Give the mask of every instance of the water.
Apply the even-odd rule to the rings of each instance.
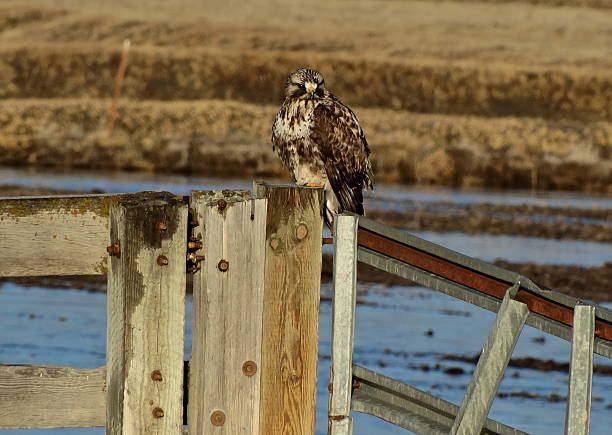
[[[450,353],[471,356],[479,352],[494,318],[493,314],[427,289],[416,287],[402,288],[360,284],[360,301],[367,303],[358,305],[354,361],[362,365],[458,404],[474,368],[472,364],[443,360],[442,355]],[[78,367],[97,367],[105,364],[106,294],[41,288],[26,288],[7,282],[0,290],[0,360],[5,363],[17,363],[63,365]],[[534,434],[563,432],[565,402],[551,403],[541,399],[497,398],[491,410],[490,417]],[[498,391],[507,392],[524,390],[540,394],[566,394],[567,374],[558,372],[541,372],[510,367]],[[569,343],[526,326],[514,353],[514,357],[537,355],[541,358],[568,361],[570,348]],[[317,435],[326,432],[326,401],[330,347],[330,322],[331,304],[323,302],[321,306],[321,326],[317,421]],[[592,434],[605,434],[612,423],[612,412],[605,407],[612,405],[612,377],[595,374],[593,380]],[[371,417],[355,413],[355,434],[399,434],[405,431]],[[104,429],[6,430],[2,434],[102,434]],[[459,375],[444,374],[447,367],[461,367],[466,373]],[[188,358],[191,339],[190,328],[187,326],[185,353]],[[188,296],[186,324],[190,325],[191,300]],[[609,360],[596,356],[596,364],[610,364]],[[330,284],[326,282],[321,290],[327,294],[331,292]],[[429,371],[421,370],[422,364],[431,367]],[[425,334],[430,328],[434,335]]]
[[[360,304],[357,309],[355,362],[439,396],[456,404],[460,402],[474,366],[468,363],[444,360],[442,356],[449,353],[472,356],[480,351],[494,318],[493,314],[433,291],[418,287],[385,287],[375,284],[360,283]],[[96,367],[105,365],[106,295],[72,290],[52,290],[44,288],[25,288],[6,282],[0,289],[0,362]],[[612,244],[509,236],[469,235],[458,233],[418,232],[419,236],[475,257],[491,260],[501,258],[512,261],[593,266],[612,260]],[[143,190],[166,190],[184,195],[193,189],[250,189],[251,180],[149,175],[120,173],[116,174],[88,172],[79,174],[35,173],[12,170],[0,170],[0,183],[26,186],[89,190],[96,189],[108,192],[131,192]],[[580,195],[556,194],[533,195],[527,192],[456,191],[451,189],[421,189],[379,185],[368,201],[391,208],[404,201],[446,201],[460,203],[486,202],[559,206],[612,208],[612,198]],[[490,417],[533,434],[562,433],[566,402],[550,403],[543,399],[497,398],[491,410]],[[529,369],[509,368],[500,387],[500,392],[527,391],[544,395],[553,394],[566,395],[567,374],[558,372],[540,372]],[[562,361],[569,360],[569,343],[526,326],[513,356],[534,356]],[[326,432],[326,408],[330,338],[330,303],[321,304],[321,324],[317,422],[317,434]],[[606,434],[612,424],[612,376],[594,375],[591,434]],[[355,414],[355,435],[400,434],[406,431],[366,415]],[[102,434],[104,429],[0,430],[4,434]],[[444,369],[452,366],[462,368],[465,373],[457,375],[444,374]],[[188,358],[191,330],[187,325],[185,352]],[[328,296],[332,290],[329,283],[324,283],[321,291]],[[191,301],[187,299],[187,324],[190,325]],[[612,364],[609,360],[597,356],[595,363]],[[431,328],[433,335],[425,334]]]
[[[104,192],[118,193],[148,190],[166,190],[178,194],[188,194],[191,190],[204,189],[250,189],[252,185],[251,179],[202,177],[183,175],[166,175],[139,173],[96,171],[72,171],[67,173],[51,171],[29,171],[17,169],[0,169],[0,184],[61,189],[100,190]],[[599,208],[612,208],[612,196],[581,194],[570,192],[535,192],[519,190],[513,191],[498,191],[475,189],[456,189],[440,187],[407,186],[376,184],[374,192],[366,192],[366,201],[374,201],[383,208],[394,209],[393,204],[410,202],[447,202],[459,204],[470,204],[483,202],[514,205],[528,204],[552,207]]]

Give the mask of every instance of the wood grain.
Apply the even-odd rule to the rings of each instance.
[[[106,434],[151,434],[168,435],[181,433],[182,423],[185,281],[187,230],[187,205],[167,193],[153,193],[121,202],[111,208],[111,239],[121,241],[121,255],[110,260],[108,279],[107,375],[108,385]],[[167,258],[167,265],[159,265],[158,258],[162,255]],[[167,230],[159,231],[157,225],[161,222],[167,223]],[[159,376],[152,374],[157,369]]]
[[[203,253],[206,259],[202,270],[196,274],[194,281],[193,304],[193,334],[190,367],[190,385],[188,421],[190,434],[234,434],[255,435],[259,433],[259,418],[262,314],[265,247],[265,233],[267,200],[239,196],[227,197],[221,192],[202,192],[194,195],[192,206],[197,212],[202,231]],[[210,418],[215,413],[223,413],[225,420],[222,425],[215,426]],[[220,261],[225,261],[229,267],[225,272],[219,266]],[[218,200],[224,201],[225,206],[220,209]]]
[[[322,190],[284,186],[275,186],[256,184],[253,189],[257,195],[268,198],[268,211],[266,231],[266,251],[264,309],[262,344],[262,387],[260,432],[273,435],[304,434],[314,433],[320,288],[322,227]]]
[[[105,425],[105,385],[106,371],[105,367],[93,368],[75,368],[55,366],[23,365],[0,365],[0,429],[21,428],[86,427]]]
[[[108,218],[108,207],[126,195],[80,195],[75,196],[19,197],[0,199],[0,250],[11,255],[0,255],[0,276],[87,275],[105,274],[107,260],[106,247],[109,243]]]

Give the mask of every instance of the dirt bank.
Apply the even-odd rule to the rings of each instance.
[[[389,108],[420,113],[437,113],[494,117],[503,116],[535,117],[589,121],[612,121],[612,78],[607,70],[566,67],[536,67],[472,63],[468,61],[454,62],[421,59],[399,60],[323,54],[282,52],[278,53],[230,52],[195,48],[173,49],[147,47],[132,49],[124,87],[124,97],[135,100],[165,100],[230,99],[260,104],[280,104],[283,97],[283,84],[288,73],[306,64],[319,69],[325,76],[328,87],[346,103],[353,106]],[[104,98],[112,95],[115,74],[119,59],[119,51],[114,47],[94,45],[72,44],[68,45],[3,46],[0,50],[0,63],[3,74],[0,91],[5,98]]]
[[[87,99],[28,100],[0,100],[0,165],[17,166],[96,168],[198,173],[204,175],[287,176],[269,142],[271,122],[278,108],[223,100],[188,102],[125,102],[120,108],[115,135],[108,139],[105,130],[109,101]],[[373,151],[375,181],[463,186],[481,186],[507,188],[559,189],[612,193],[612,122],[587,123],[526,118],[489,118],[413,113],[381,109],[355,108],[366,132]]]

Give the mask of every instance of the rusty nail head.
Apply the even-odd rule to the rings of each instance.
[[[163,379],[161,372],[162,371],[155,369],[157,370],[152,371],[151,375],[151,379],[155,381],[162,381]]]
[[[204,246],[203,245],[201,241],[192,241],[188,242],[188,248],[191,249],[200,249]]]
[[[153,409],[153,417],[156,418],[160,418],[164,417],[164,413],[163,409],[157,407]]]
[[[219,261],[218,265],[218,269],[223,272],[226,272],[229,268],[229,262],[223,259]]]
[[[119,239],[113,243],[113,244],[106,247],[106,250],[110,257],[111,256],[115,256],[119,258],[121,253],[120,243]]]
[[[333,244],[333,238],[329,237],[324,237],[322,243],[324,245],[329,244]]]
[[[211,419],[211,423],[215,426],[220,426],[224,425],[226,419],[225,415],[222,411],[218,410],[212,413],[210,419]]]
[[[243,374],[250,377],[253,376],[257,371],[257,365],[254,361],[248,360],[243,363],[242,368]]]
[[[223,199],[219,199],[217,203],[218,209],[219,211],[223,211],[227,206],[227,202]]]
[[[166,231],[168,228],[167,224],[164,222],[159,222],[157,225],[157,230],[161,232],[164,231]]]
[[[162,255],[159,255],[157,259],[157,263],[159,266],[163,266],[168,265],[168,259],[166,256]]]
[[[299,224],[296,230],[296,235],[299,241],[305,239],[308,234],[308,228],[304,223],[300,223],[302,224]]]

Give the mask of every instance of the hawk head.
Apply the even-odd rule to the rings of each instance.
[[[288,78],[286,83],[285,94],[287,98],[308,99],[322,98],[327,94],[327,90],[325,89],[323,76],[318,71],[308,68],[300,68],[291,74]]]

